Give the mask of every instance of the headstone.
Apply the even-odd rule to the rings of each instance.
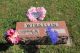
[[[44,21],[40,22],[17,22],[16,27],[17,32],[19,33],[19,37],[23,39],[24,39],[28,40],[26,39],[35,40],[39,38],[42,38],[46,36],[47,36],[46,31],[46,27],[49,26],[53,27],[55,31],[56,30],[59,34],[59,36],[65,38],[63,37],[67,37],[68,39],[69,35],[66,25],[65,21]]]

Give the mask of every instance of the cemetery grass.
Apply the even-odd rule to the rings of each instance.
[[[63,45],[56,45],[58,46],[50,45],[42,45],[39,50],[40,50],[40,53],[80,53],[80,0],[0,0],[0,53],[24,53],[24,51],[25,49],[21,47],[20,48],[20,44],[18,45],[16,45],[12,46],[7,43],[4,38],[4,34],[7,29],[11,28],[15,28],[16,26],[16,22],[19,22],[28,21],[26,15],[25,15],[27,10],[32,6],[39,7],[37,6],[42,6],[46,8],[47,12],[46,17],[44,20],[45,21],[51,20],[52,21],[62,21],[62,20],[66,21],[66,22],[70,36],[72,39],[73,44],[72,45],[71,47],[67,47]],[[27,50],[26,51],[27,53]]]

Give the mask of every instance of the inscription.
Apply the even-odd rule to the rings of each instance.
[[[22,30],[18,30],[17,32],[21,35],[38,35],[39,34],[39,30],[37,29],[30,30],[24,29]]]
[[[31,27],[29,28],[36,27],[45,27],[49,26],[54,27],[58,27],[58,23],[41,23],[31,24],[25,23],[24,26],[25,28],[29,27],[27,28]]]

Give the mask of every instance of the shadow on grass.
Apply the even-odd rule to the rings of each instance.
[[[11,46],[13,46],[9,43],[0,43],[0,51],[5,51]]]
[[[20,43],[20,48],[24,49],[24,53],[40,53],[39,50],[38,46],[36,45],[27,45],[23,43],[21,45]],[[9,47],[12,46],[10,43],[0,43],[0,52],[8,50]]]
[[[22,42],[20,42],[20,44],[18,44],[20,46],[21,49],[24,49],[24,53],[40,53],[40,50],[39,50],[40,47],[38,46],[47,44],[46,45],[49,45],[47,43],[48,40],[47,37],[45,37],[41,39],[38,39],[34,41],[28,41],[28,42],[26,41],[25,42],[22,41]],[[0,43],[0,53],[1,51],[6,51],[9,47],[13,45],[11,43],[7,42],[7,43]],[[42,44],[41,44],[42,43]],[[44,43],[44,44],[43,44]]]
[[[39,51],[40,45],[49,45],[51,44],[46,41],[50,41],[48,39],[48,37],[43,37],[43,38],[35,40],[36,41],[30,41],[32,40],[23,42],[20,43],[20,48],[24,49],[24,53],[40,53],[40,49]]]
[[[24,43],[20,44],[20,48],[24,49],[24,53],[40,53],[39,49],[37,45],[33,45],[23,44]]]

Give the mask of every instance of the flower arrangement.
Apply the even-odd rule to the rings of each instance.
[[[46,27],[48,28],[46,30],[48,35],[52,42],[52,44],[56,44],[58,40],[58,32],[54,30],[51,30],[54,28],[50,27]]]
[[[6,35],[7,39],[10,43],[15,44],[19,43],[20,39],[18,36],[19,35],[18,32],[14,31],[16,30],[10,29],[8,31],[7,29]]]
[[[27,17],[28,15],[28,19],[33,22],[38,22],[36,21],[44,20],[46,13],[46,11],[44,7],[30,7],[32,8],[28,9],[28,11],[26,15]]]

